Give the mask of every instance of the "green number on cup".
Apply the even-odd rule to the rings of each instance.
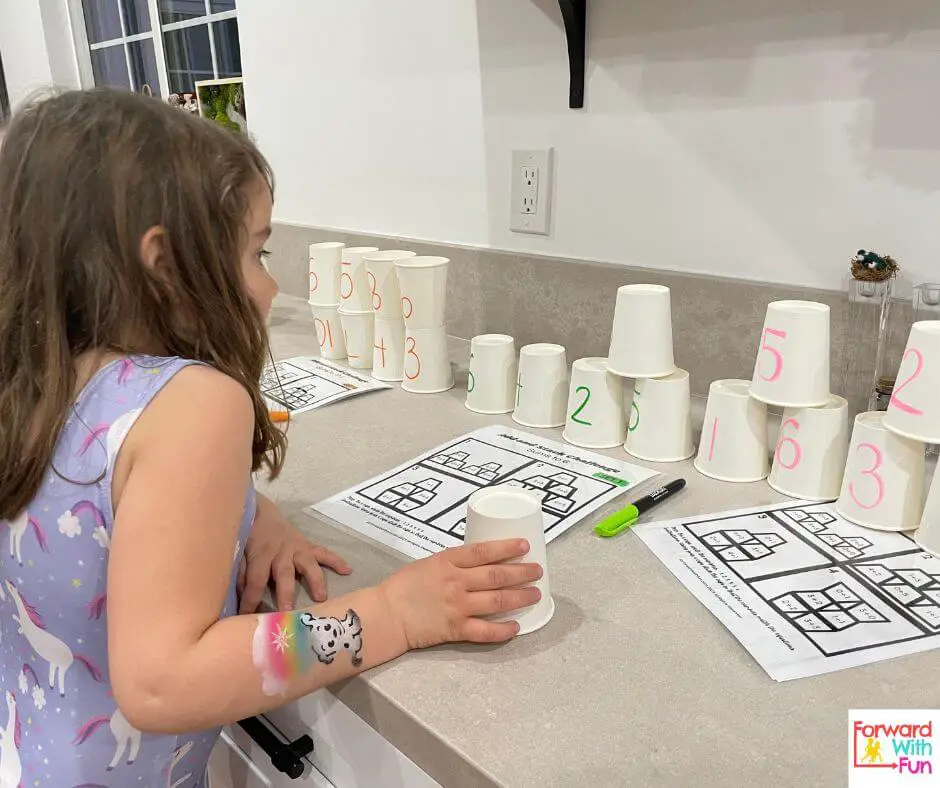
[[[575,393],[584,393],[584,398],[579,407],[570,416],[572,422],[586,426],[592,426],[591,422],[588,421],[579,417],[589,402],[591,397],[591,390],[585,386],[578,386]]]
[[[475,377],[473,373],[469,371],[468,376],[468,390],[467,388],[468,393],[472,393],[475,388]]]
[[[640,396],[640,392],[636,389],[634,389],[634,397],[631,409],[631,422],[629,426],[629,432],[633,432],[637,429],[640,422],[640,411],[636,400]]]

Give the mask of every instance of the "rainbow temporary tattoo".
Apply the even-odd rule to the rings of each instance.
[[[285,692],[290,681],[308,672],[316,661],[329,665],[340,651],[349,652],[353,666],[361,665],[362,629],[360,618],[353,610],[349,610],[343,619],[317,617],[309,613],[281,612],[260,615],[253,639],[253,663],[262,673],[264,694],[275,695]]]

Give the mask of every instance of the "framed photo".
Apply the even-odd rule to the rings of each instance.
[[[247,117],[243,77],[224,79],[197,81],[195,84],[198,113],[204,117],[236,132],[247,133]]]

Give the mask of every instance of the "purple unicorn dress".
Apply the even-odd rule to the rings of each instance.
[[[176,372],[193,362],[174,358],[134,357],[117,361],[100,370],[80,393],[57,444],[52,464],[34,501],[0,533],[0,667],[5,698],[0,701],[0,788],[135,788],[199,788],[204,785],[207,761],[218,736],[218,730],[178,737],[142,734],[123,717],[110,691],[107,644],[107,570],[113,518],[111,486],[114,463],[123,442],[141,412]],[[237,543],[233,545],[232,579],[221,617],[235,615],[237,569],[255,513],[255,490],[249,485]],[[152,525],[159,527],[158,511]]]

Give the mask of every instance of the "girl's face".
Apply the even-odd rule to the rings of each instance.
[[[270,190],[260,177],[255,187],[251,190],[248,216],[246,222],[248,233],[248,243],[242,254],[241,264],[248,291],[266,320],[273,301],[279,289],[276,281],[268,271],[264,261],[268,254],[264,247],[271,233],[271,225],[273,202]]]

